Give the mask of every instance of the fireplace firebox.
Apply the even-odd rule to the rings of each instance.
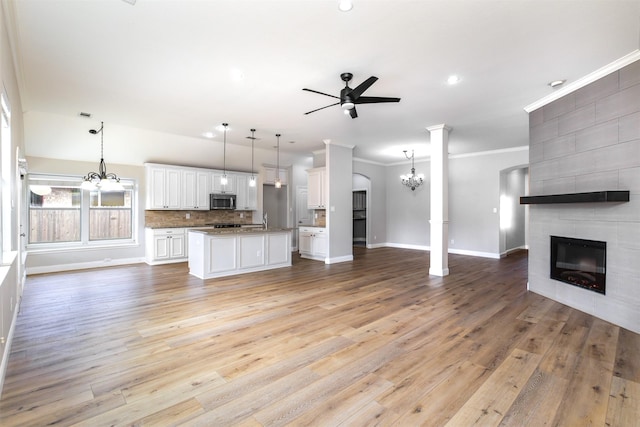
[[[606,242],[563,237],[551,236],[551,259],[550,278],[600,293],[605,295],[606,283]]]

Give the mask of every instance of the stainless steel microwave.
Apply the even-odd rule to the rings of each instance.
[[[210,210],[236,210],[236,195],[230,194],[210,194]]]

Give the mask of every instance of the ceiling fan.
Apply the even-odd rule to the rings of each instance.
[[[341,91],[339,96],[332,95],[314,90],[305,88],[303,90],[339,99],[341,101],[304,113],[309,114],[332,106],[339,105],[354,119],[358,116],[355,105],[360,104],[394,102],[399,102],[401,98],[387,97],[377,97],[361,96],[370,86],[379,79],[373,75],[359,85],[352,89],[348,85],[353,76],[351,73],[342,73],[340,76],[345,83],[345,87]]]

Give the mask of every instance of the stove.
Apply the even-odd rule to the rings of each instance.
[[[207,226],[212,226],[215,228],[239,228],[243,226],[240,224],[223,224],[217,223],[215,224],[204,224]]]

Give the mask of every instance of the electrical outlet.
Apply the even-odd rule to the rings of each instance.
[[[240,212],[239,216],[241,219],[244,218],[244,213],[242,212]]]
[[[190,213],[186,213],[185,217],[186,219],[190,219],[191,217]]]
[[[450,243],[453,244],[454,244],[454,239],[451,239]]]

